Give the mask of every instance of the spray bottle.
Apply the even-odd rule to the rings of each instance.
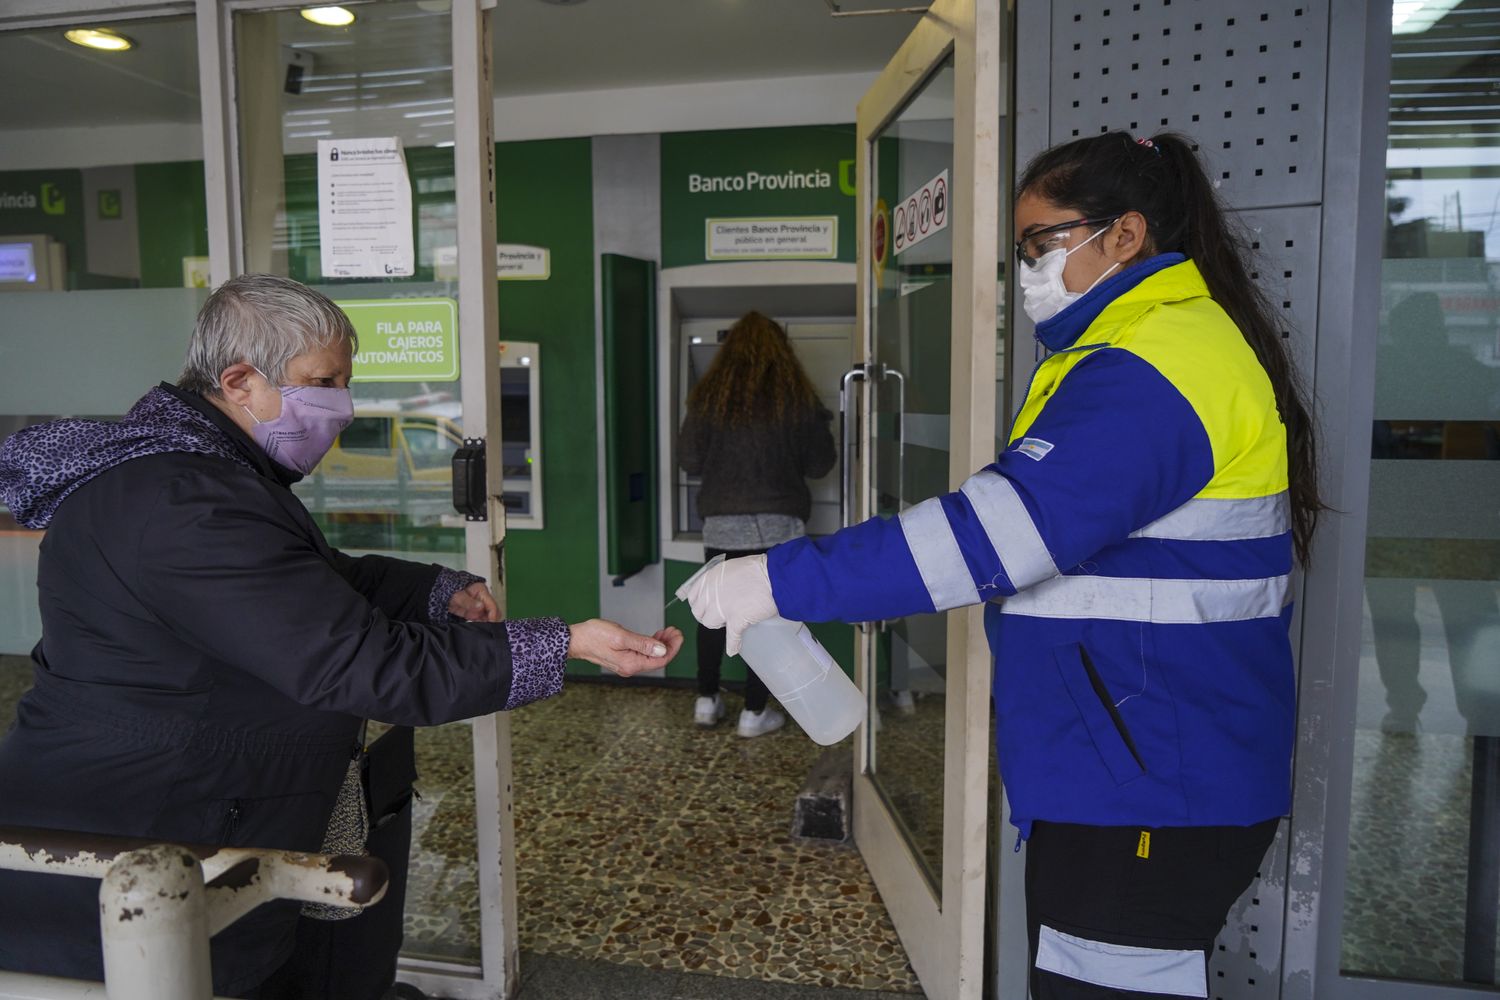
[[[821,745],[832,745],[850,734],[865,717],[866,707],[864,696],[804,624],[776,616],[748,627],[742,635],[740,654],[775,697],[813,741]],[[677,590],[676,595],[680,600],[695,581],[726,557],[718,556],[703,567]]]

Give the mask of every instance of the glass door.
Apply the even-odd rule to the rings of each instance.
[[[951,490],[994,457],[997,239],[1000,221],[999,114],[1000,8],[997,0],[940,0],[932,6],[858,107],[858,198],[861,220],[856,361],[861,433],[851,517],[895,516],[920,501]],[[933,998],[980,997],[983,953],[990,660],[978,608],[862,625],[858,670],[872,710],[857,745],[855,836],[926,993]]]
[[[224,115],[228,273],[267,272],[288,276],[325,292],[348,313],[361,339],[351,384],[356,416],[318,468],[296,488],[333,546],[354,556],[375,553],[466,570],[487,577],[503,612],[500,393],[496,308],[494,177],[489,19],[481,0],[398,0],[317,11],[247,0],[220,4],[221,78],[229,83]],[[512,990],[517,955],[511,818],[500,797],[509,784],[509,729],[503,715],[417,730],[417,788],[406,891],[400,980],[447,997],[499,997]],[[450,466],[454,450],[476,437],[487,440],[486,515],[455,513]]]

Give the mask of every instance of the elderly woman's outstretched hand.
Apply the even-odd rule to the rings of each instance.
[[[681,647],[684,638],[681,630],[670,626],[648,636],[633,632],[613,622],[600,619],[592,619],[570,626],[569,658],[582,659],[596,664],[618,675],[628,677],[640,672],[662,668],[671,661]]]

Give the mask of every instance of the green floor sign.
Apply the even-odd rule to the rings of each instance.
[[[415,298],[407,299],[341,301],[336,303],[350,318],[359,338],[359,352],[354,356],[352,382],[452,381],[460,377],[456,326],[456,302],[449,298]]]

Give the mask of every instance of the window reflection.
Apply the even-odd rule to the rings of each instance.
[[[197,311],[206,297],[208,240],[194,20],[191,15],[128,21],[135,49],[115,53],[86,49],[63,42],[61,26],[0,32],[0,92],[6,99],[0,119],[0,145],[7,169],[0,170],[0,429],[0,440],[26,426],[66,416],[118,419],[155,383],[176,377]],[[41,636],[35,571],[43,533],[23,529],[0,504],[0,654],[26,654]],[[0,697],[0,733],[12,717]]]
[[[1500,558],[1500,461],[1500,227],[1500,105],[1493,99],[1500,81],[1482,9],[1460,4],[1425,30],[1395,34],[1381,317],[1377,345],[1364,627],[1359,683],[1350,841],[1341,964],[1346,972],[1436,983],[1495,983],[1497,898],[1500,894]]]

